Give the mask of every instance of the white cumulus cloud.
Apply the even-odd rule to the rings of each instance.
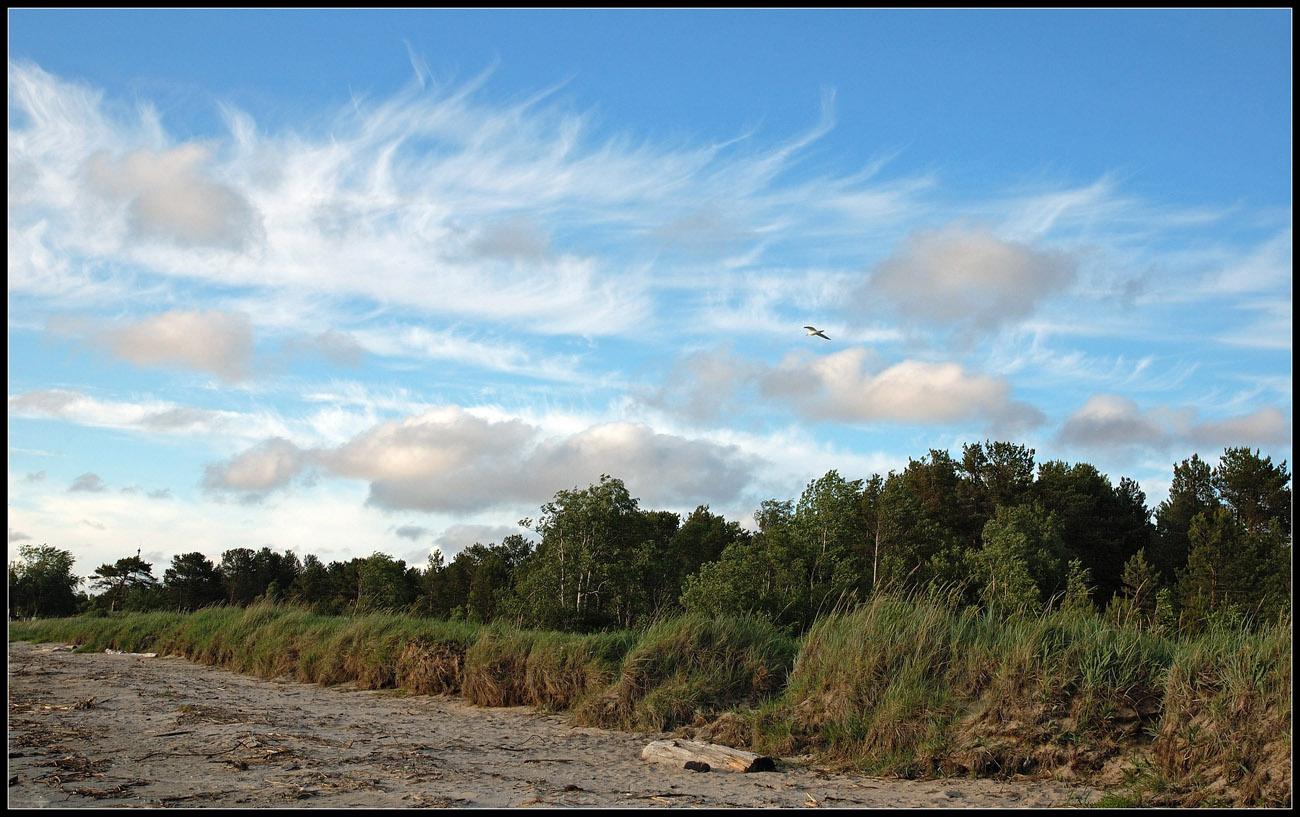
[[[1076,279],[1076,265],[1069,256],[1002,239],[987,230],[956,224],[940,230],[914,233],[894,255],[878,264],[866,284],[856,293],[856,302],[849,308],[870,314],[881,299],[890,304],[904,321],[930,328],[950,329],[969,336],[987,333],[1028,316],[1041,301],[1068,288]]]
[[[137,235],[171,240],[185,245],[213,247],[240,250],[254,243],[260,234],[260,218],[251,204],[236,190],[211,178],[204,168],[209,159],[207,150],[201,145],[187,143],[165,151],[138,148],[116,159],[104,150],[97,151],[86,160],[83,172],[88,186],[102,197],[125,206],[130,228]]]
[[[221,312],[216,310],[177,310],[167,311],[132,324],[100,330],[91,341],[103,346],[115,357],[140,366],[173,366],[209,372],[229,382],[239,382],[249,377],[255,343],[251,322],[246,314]]]
[[[883,367],[868,349],[852,348],[815,358],[793,352],[762,376],[761,393],[788,401],[801,415],[820,420],[932,424],[982,419],[992,423],[1008,423],[1033,426],[1041,422],[1041,415],[1033,408],[1010,398],[1010,383],[998,377],[970,372],[957,363],[907,360]]]
[[[365,481],[370,485],[369,504],[389,510],[472,512],[495,506],[541,504],[558,490],[595,484],[603,473],[623,479],[632,490],[653,505],[690,506],[704,496],[735,498],[748,483],[755,460],[732,446],[656,432],[645,425],[619,422],[601,424],[555,437],[544,436],[540,428],[516,419],[486,420],[453,405],[419,415],[382,423],[335,447],[302,448],[282,439],[268,440],[227,461],[207,466],[204,484],[209,493],[235,495],[247,501],[258,501],[271,492],[287,487],[306,471]]]
[[[1200,420],[1196,409],[1161,407],[1144,410],[1131,398],[1113,394],[1094,394],[1065,420],[1056,435],[1059,442],[1082,450],[1135,448],[1160,453],[1185,445],[1218,447],[1287,445],[1291,439],[1291,427],[1288,417],[1276,407],[1263,407],[1245,415],[1214,420]]]

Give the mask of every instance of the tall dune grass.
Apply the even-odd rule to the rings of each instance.
[[[636,642],[636,634],[628,631],[584,635],[569,633],[509,630],[501,627],[489,627],[483,631],[466,656],[466,676],[462,694],[469,702],[485,706],[528,705],[551,711],[566,711],[578,705],[586,697],[606,687],[617,675],[626,654]]]
[[[1111,788],[1130,804],[1288,806],[1291,801],[1291,623],[1256,630],[1218,626],[1191,640],[1175,640],[1132,629],[1117,629],[1092,614],[1061,612],[1005,619],[930,598],[881,596],[826,616],[798,640],[761,618],[685,616],[657,623],[645,630],[589,634],[525,631],[388,614],[332,618],[289,606],[214,607],[189,614],[153,613],[10,622],[9,640],[58,641],[96,650],[171,653],[264,677],[458,696],[478,706],[525,705],[568,713],[577,724],[679,733],[776,755],[810,753],[831,765],[885,775],[1048,775]]]
[[[1157,713],[1164,671],[1170,660],[1169,644],[1146,634],[1110,629],[1098,617],[1066,613],[1000,619],[972,609],[953,611],[934,601],[878,596],[853,611],[823,618],[805,637],[782,705],[790,724],[781,725],[765,744],[773,751],[813,750],[863,771],[904,775],[1025,773],[1062,768],[1096,770],[1113,753],[1118,741],[1138,738],[1143,720]]]
[[[1290,620],[1246,638],[1239,627],[1214,626],[1203,636],[1179,647],[1170,666],[1164,693],[1165,715],[1159,725],[1152,748],[1153,758],[1145,780],[1139,779],[1158,796],[1152,802],[1194,805],[1232,804],[1291,805],[1292,668],[1292,626]]]
[[[619,675],[600,696],[586,699],[574,712],[576,721],[584,724],[661,731],[692,723],[697,719],[739,707],[749,708],[777,694],[785,684],[797,643],[764,618],[751,617],[689,615],[657,623],[644,632],[624,660]]]

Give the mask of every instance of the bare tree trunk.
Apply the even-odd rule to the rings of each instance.
[[[872,568],[872,592],[875,593],[878,587],[878,558],[881,539],[879,526],[877,525],[875,536],[875,544],[873,553]]]

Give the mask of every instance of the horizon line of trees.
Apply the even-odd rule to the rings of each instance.
[[[1196,454],[1175,465],[1169,496],[1152,511],[1137,483],[1123,476],[1115,486],[1090,463],[1034,462],[1034,451],[1022,445],[990,441],[964,445],[960,459],[935,449],[896,472],[848,481],[832,470],[810,483],[798,499],[763,501],[751,531],[700,506],[683,520],[677,513],[642,509],[619,479],[606,475],[586,489],[561,490],[531,519],[519,523],[537,536],[509,535],[499,543],[473,544],[447,561],[436,551],[422,569],[382,553],[326,564],[315,556],[236,547],[215,563],[198,551],[176,555],[160,580],[139,553],[99,567],[88,578],[92,593],[77,594],[71,554],[50,546],[24,546],[9,567],[10,618],[154,610],[192,611],[212,604],[247,605],[258,600],[294,602],[325,615],[393,611],[428,617],[510,622],[519,627],[579,631],[634,627],[681,612],[761,614],[794,632],[807,628],[820,613],[880,591],[938,592],[955,604],[981,606],[1004,616],[1062,606],[1093,610],[1117,622],[1158,631],[1195,631],[1215,617],[1268,622],[1291,612],[1291,494],[1288,467],[1247,448],[1228,448],[1213,469]]]

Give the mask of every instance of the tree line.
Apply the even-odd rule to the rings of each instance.
[[[1022,445],[990,441],[964,445],[960,459],[937,449],[889,474],[849,481],[833,470],[810,482],[799,498],[761,502],[752,531],[701,506],[688,515],[643,509],[619,479],[607,475],[588,487],[560,491],[522,526],[536,537],[509,535],[499,543],[474,544],[447,561],[436,551],[422,567],[379,553],[326,564],[314,556],[244,548],[227,550],[216,564],[198,551],[175,556],[160,578],[139,554],[99,566],[89,578],[90,593],[77,593],[71,554],[50,546],[24,546],[9,567],[10,618],[155,610],[189,611],[213,604],[246,605],[259,600],[296,603],[326,615],[397,611],[419,616],[505,622],[529,628],[581,631],[634,627],[677,613],[760,614],[795,633],[806,628],[822,613],[884,591],[931,593],[961,605],[979,605],[1002,616],[1066,606],[1092,610],[1118,623],[1161,631],[1195,631],[1216,617],[1268,622],[1290,612],[1291,494],[1288,467],[1247,448],[1228,448],[1213,469],[1196,455],[1175,465],[1168,498],[1151,510],[1137,482],[1122,477],[1116,485],[1089,463],[1034,462],[1034,451]]]

